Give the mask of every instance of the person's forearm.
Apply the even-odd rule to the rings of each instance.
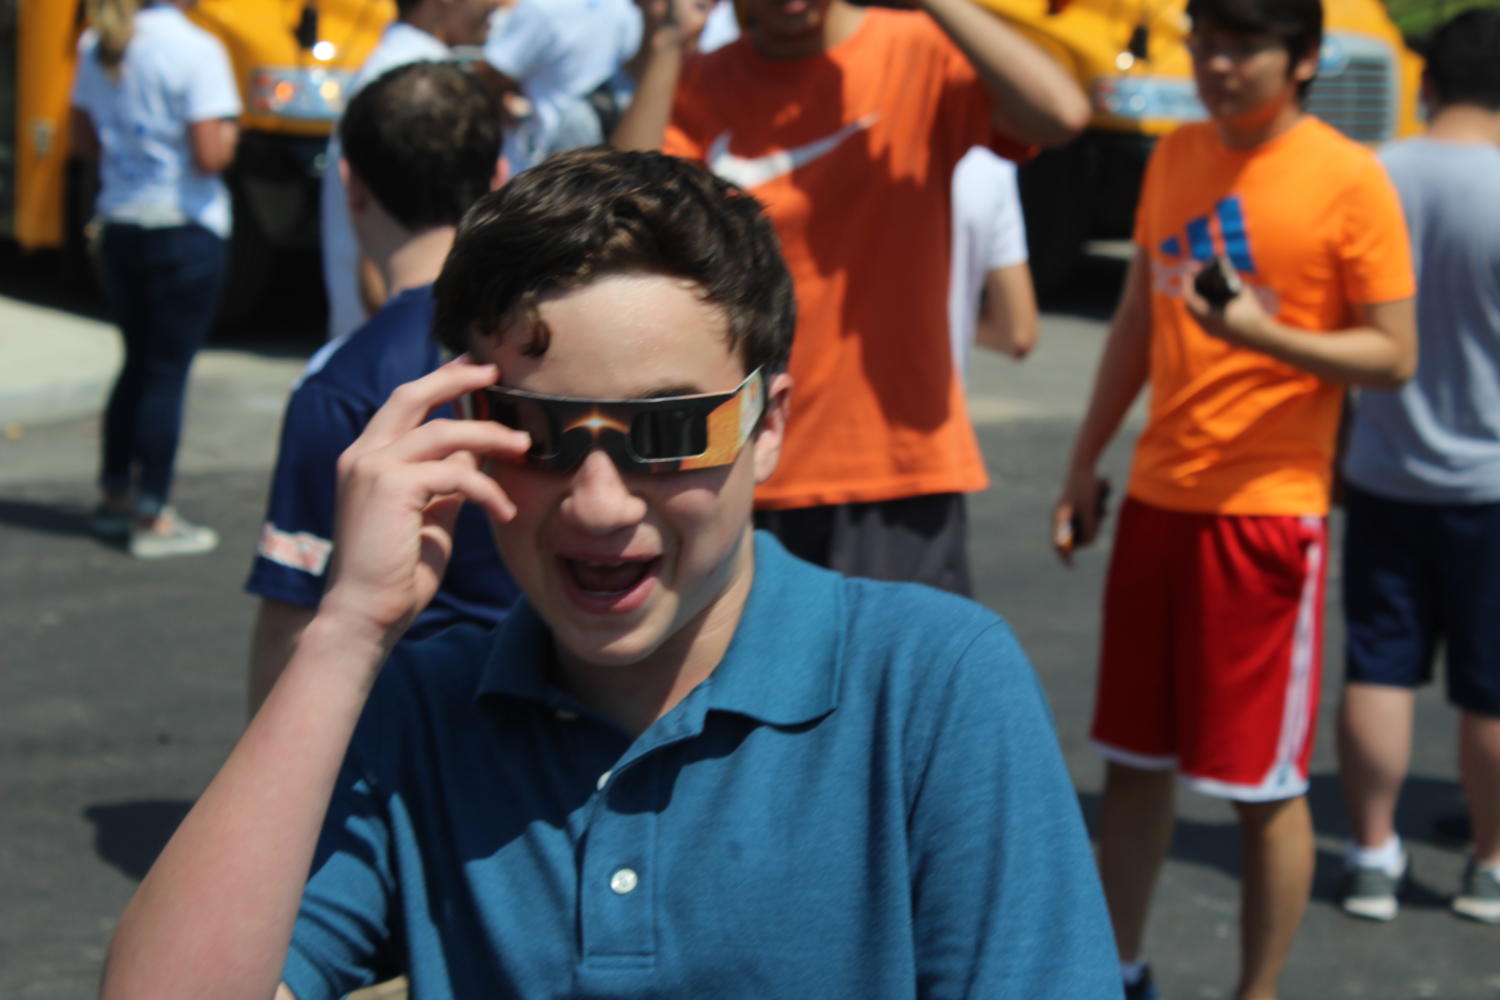
[[[1374,327],[1358,326],[1340,330],[1314,333],[1269,320],[1253,345],[1255,349],[1287,364],[1331,382],[1385,389],[1397,388],[1410,378],[1415,370],[1415,354],[1400,341]]]
[[[152,867],[125,912],[109,949],[101,991],[102,1000],[144,997],[231,1000],[265,1000],[274,994],[281,976],[301,896],[337,774],[374,677],[387,654],[390,638],[369,636],[322,614],[307,629],[283,676],[227,760]]]
[[[656,151],[662,147],[686,53],[677,29],[673,26],[664,26],[643,43],[642,49],[647,55],[641,67],[634,97],[611,137],[611,145],[622,150]]]
[[[253,717],[265,700],[270,691],[292,657],[303,632],[314,617],[315,610],[272,600],[261,600],[252,633],[248,683],[248,699],[249,715]]]
[[[1044,146],[1057,146],[1072,140],[1087,124],[1090,113],[1088,101],[1073,79],[1050,56],[1017,33],[994,14],[975,5],[971,0],[918,0],[921,5],[971,61],[992,98],[996,124],[1018,141]]]
[[[984,294],[976,331],[976,340],[979,345],[1001,352],[1017,360],[1024,359],[1036,343],[1039,325],[1038,312],[1034,289],[1028,264],[1022,263],[992,270],[986,277]]]
[[[217,174],[226,169],[233,161],[237,148],[239,129],[237,122],[229,119],[208,119],[192,123],[189,127],[190,145],[194,164],[202,173]]]
[[[1093,469],[1146,382],[1149,370],[1149,326],[1143,316],[1116,316],[1099,362],[1086,413],[1075,438],[1069,461],[1072,467]]]

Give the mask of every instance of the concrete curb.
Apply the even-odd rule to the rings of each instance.
[[[98,412],[121,363],[122,349],[116,329],[108,323],[0,297],[0,428],[50,423]]]

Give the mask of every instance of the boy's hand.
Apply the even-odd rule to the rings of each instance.
[[[1064,483],[1052,514],[1052,545],[1064,565],[1071,566],[1073,549],[1091,544],[1097,536],[1109,489],[1108,481],[1097,476],[1094,468],[1073,468]]]
[[[1189,313],[1205,332],[1228,343],[1254,350],[1262,350],[1269,339],[1268,332],[1274,320],[1266,310],[1253,290],[1247,287],[1221,307],[1211,306],[1196,289],[1191,275],[1179,277],[1179,290]]]
[[[664,44],[669,41],[681,46],[686,51],[694,51],[712,5],[711,0],[635,0],[643,13],[643,46],[653,44]]]
[[[434,409],[497,381],[499,369],[460,358],[417,380],[399,387],[339,460],[335,544],[327,589],[318,611],[333,616],[373,639],[388,644],[398,639],[435,594],[448,564],[455,520],[464,499],[476,503],[495,521],[508,521],[516,508],[491,477],[479,470],[480,459],[490,457],[513,462],[526,453],[530,436],[492,421],[426,419]]]

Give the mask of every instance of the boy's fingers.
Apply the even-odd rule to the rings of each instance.
[[[1071,566],[1071,556],[1075,541],[1071,523],[1073,510],[1071,504],[1062,503],[1054,509],[1053,519],[1052,545],[1063,562]]]
[[[402,434],[423,423],[434,409],[457,400],[466,393],[495,383],[499,376],[498,366],[492,364],[476,365],[465,356],[461,356],[418,379],[398,387],[383,406],[374,414],[356,443],[364,447],[380,447]]]
[[[428,421],[389,443],[383,450],[383,454],[405,462],[443,461],[458,454],[467,454],[470,467],[477,465],[477,456],[493,455],[512,458],[517,458],[525,454],[532,442],[529,434],[492,421],[444,420]]]

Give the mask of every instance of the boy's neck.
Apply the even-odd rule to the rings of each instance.
[[[432,36],[445,44],[450,44],[443,34],[443,7],[439,4],[430,2],[420,5],[398,19],[398,21]]]
[[[791,60],[819,55],[832,49],[853,35],[862,21],[865,11],[844,0],[833,0],[816,30],[798,36],[769,36],[757,30],[753,23],[748,29],[754,49],[763,58],[774,60]]]
[[[722,661],[741,620],[754,576],[753,534],[747,528],[738,560],[741,564],[738,572],[733,572],[723,592],[695,618],[683,626],[643,660],[627,665],[585,663],[557,648],[558,683],[586,705],[614,721],[635,738],[668,713],[714,672]]]
[[[1263,107],[1241,115],[1215,119],[1214,123],[1220,139],[1228,149],[1240,151],[1250,150],[1265,144],[1287,133],[1306,116],[1296,96],[1292,93]]]
[[[1435,113],[1426,134],[1430,138],[1446,142],[1500,146],[1500,112],[1473,105],[1463,104],[1453,104],[1441,108]]]
[[[410,289],[430,284],[435,281],[453,243],[455,228],[451,226],[440,226],[414,234],[403,233],[399,240],[394,239],[386,246],[368,254],[384,279],[388,298]]]

